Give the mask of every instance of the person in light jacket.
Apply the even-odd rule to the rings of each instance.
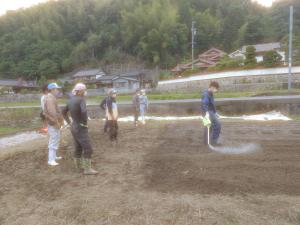
[[[134,125],[137,126],[138,126],[138,121],[140,113],[140,99],[139,101],[140,94],[140,90],[136,90],[136,91],[133,97],[132,102],[134,117]]]
[[[145,90],[141,90],[141,93],[139,97],[140,111],[140,112],[142,123],[143,124],[145,125],[146,124],[145,117],[146,112],[148,108],[148,99],[146,95],[146,91]]]
[[[48,84],[46,84],[42,86],[42,90],[41,103],[41,108],[40,117],[43,123],[43,127],[38,131],[43,134],[47,134],[48,132],[47,121],[44,114],[45,106],[45,104],[46,98],[48,94]]]
[[[59,164],[55,161],[63,158],[56,155],[59,148],[61,135],[60,130],[63,125],[64,120],[60,109],[58,106],[57,97],[58,96],[60,87],[55,83],[49,83],[48,88],[49,92],[45,99],[44,110],[44,115],[48,124],[49,143],[48,144],[48,165],[52,166],[56,166]]]

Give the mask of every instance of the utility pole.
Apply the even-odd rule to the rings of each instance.
[[[191,30],[192,34],[192,70],[194,70],[194,47],[195,41],[194,41],[196,33],[195,22],[196,21],[192,21],[192,26]]]
[[[294,6],[290,6],[290,15],[289,37],[289,61],[288,59],[289,67],[288,84],[288,90],[290,91],[292,88],[292,71],[293,55],[293,10],[294,12],[293,7]]]

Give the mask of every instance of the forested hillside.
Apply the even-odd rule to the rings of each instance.
[[[0,18],[0,77],[13,78],[22,76],[30,79],[43,77],[53,78],[72,69],[86,65],[94,65],[100,63],[115,63],[132,58],[138,58],[151,65],[158,65],[165,68],[173,66],[178,62],[190,59],[191,35],[190,29],[192,21],[196,22],[197,31],[196,40],[196,53],[203,51],[213,46],[218,47],[228,52],[232,51],[246,44],[253,44],[271,41],[281,41],[286,44],[288,33],[289,3],[293,2],[295,9],[295,47],[300,52],[300,0],[281,0],[271,8],[265,8],[254,3],[250,0],[98,0],[59,0],[46,3],[27,9],[8,13]]]

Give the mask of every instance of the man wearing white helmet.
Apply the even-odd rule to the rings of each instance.
[[[63,115],[68,124],[71,124],[70,120],[68,116],[68,112],[70,112],[73,121],[71,127],[71,132],[74,140],[75,146],[74,159],[75,165],[78,170],[83,170],[83,174],[88,175],[95,175],[99,172],[91,168],[91,158],[93,151],[88,134],[88,123],[87,125],[88,118],[87,113],[86,102],[84,97],[86,94],[86,87],[83,83],[79,83],[75,85],[75,86],[72,92],[73,96],[69,100],[66,106],[63,111]]]

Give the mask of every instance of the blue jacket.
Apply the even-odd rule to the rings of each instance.
[[[207,111],[208,112],[211,112],[216,113],[216,109],[215,104],[214,97],[213,93],[212,93],[207,90],[206,89],[203,93],[202,98],[202,114],[205,115]]]
[[[143,95],[140,95],[139,98],[139,104],[141,105],[148,106],[148,100],[147,96]]]

